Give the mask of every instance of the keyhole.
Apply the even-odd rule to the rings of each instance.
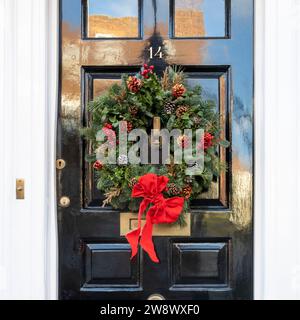
[[[61,198],[59,202],[61,207],[65,208],[70,206],[70,199],[67,197],[65,196]]]
[[[59,159],[56,161],[56,165],[57,169],[61,170],[65,168],[66,164],[64,160],[63,159]]]

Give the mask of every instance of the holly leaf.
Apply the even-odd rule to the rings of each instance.
[[[211,157],[209,155],[205,155],[204,160],[206,163],[211,161]]]
[[[220,142],[219,140],[219,145],[225,148],[228,148],[230,146],[230,142],[226,140],[221,140]]]
[[[174,123],[175,121],[175,117],[176,119],[175,115],[172,115],[169,119],[167,123],[167,128],[170,132],[173,128]]]
[[[90,163],[94,162],[98,159],[96,159],[96,154],[89,154],[85,155],[85,160]]]
[[[145,111],[145,115],[146,115],[151,118],[155,117],[154,116],[151,112],[147,111]]]

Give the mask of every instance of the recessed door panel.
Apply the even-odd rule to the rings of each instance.
[[[83,277],[83,283],[81,287],[81,291],[96,291],[94,290],[103,291],[109,290],[122,291],[131,290],[135,288],[139,290],[140,288],[140,261],[139,256],[135,263],[131,263],[130,258],[131,254],[131,250],[129,245],[125,243],[99,243],[84,243],[84,251],[82,263]]]
[[[230,275],[230,267],[229,242],[199,242],[195,239],[180,243],[176,242],[172,243],[172,257],[171,261],[172,277],[172,290],[207,290],[212,288],[219,289],[229,287]]]

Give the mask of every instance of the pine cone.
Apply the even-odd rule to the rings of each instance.
[[[188,136],[184,135],[182,135],[178,137],[177,140],[177,144],[183,148],[187,148],[190,144],[190,142]]]
[[[186,91],[186,90],[184,86],[184,85],[181,84],[177,84],[173,86],[172,91],[173,96],[177,98],[181,97]]]
[[[201,121],[201,118],[198,116],[194,116],[193,119],[194,124],[196,125],[200,125]]]
[[[141,88],[141,80],[133,76],[129,76],[128,81],[127,79],[127,84],[128,90],[134,93],[137,93]]]
[[[188,106],[186,106],[182,105],[178,107],[176,111],[176,115],[179,119],[180,118],[189,110]]]
[[[119,103],[123,103],[126,98],[126,92],[124,89],[120,94],[116,96],[116,101]]]
[[[192,191],[192,187],[189,185],[185,186],[182,190],[182,193],[185,199],[189,199],[191,197]]]
[[[164,113],[168,115],[170,115],[175,111],[176,105],[172,102],[167,102],[164,106]]]
[[[123,166],[128,164],[128,159],[127,155],[119,155],[118,160],[118,164]]]
[[[129,183],[129,187],[132,189],[135,185],[136,183],[137,185],[138,181],[135,177],[131,179]]]
[[[168,184],[168,193],[171,195],[179,195],[181,191],[181,190],[178,186],[177,187],[175,183],[172,183]]]
[[[133,124],[131,122],[127,122],[127,131],[128,133],[132,131],[133,129]]]
[[[184,180],[185,182],[185,183],[189,184],[189,185],[193,183],[193,177],[191,176],[186,176]]]
[[[136,116],[139,110],[138,107],[134,106],[130,106],[128,110],[129,110],[129,112],[132,116]]]

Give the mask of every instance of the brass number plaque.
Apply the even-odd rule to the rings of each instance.
[[[149,58],[152,59],[155,57],[159,57],[157,58],[161,59],[163,58],[163,54],[162,47],[160,46],[156,49],[155,49],[152,47],[150,47],[149,52]]]
[[[186,213],[186,226],[181,226],[178,224],[164,224],[154,225],[153,230],[153,236],[191,236],[191,215]],[[120,235],[122,236],[126,235],[130,231],[136,229],[138,225],[138,218],[137,214],[129,213],[120,213]],[[145,223],[145,217],[143,217],[142,224],[143,226]]]

